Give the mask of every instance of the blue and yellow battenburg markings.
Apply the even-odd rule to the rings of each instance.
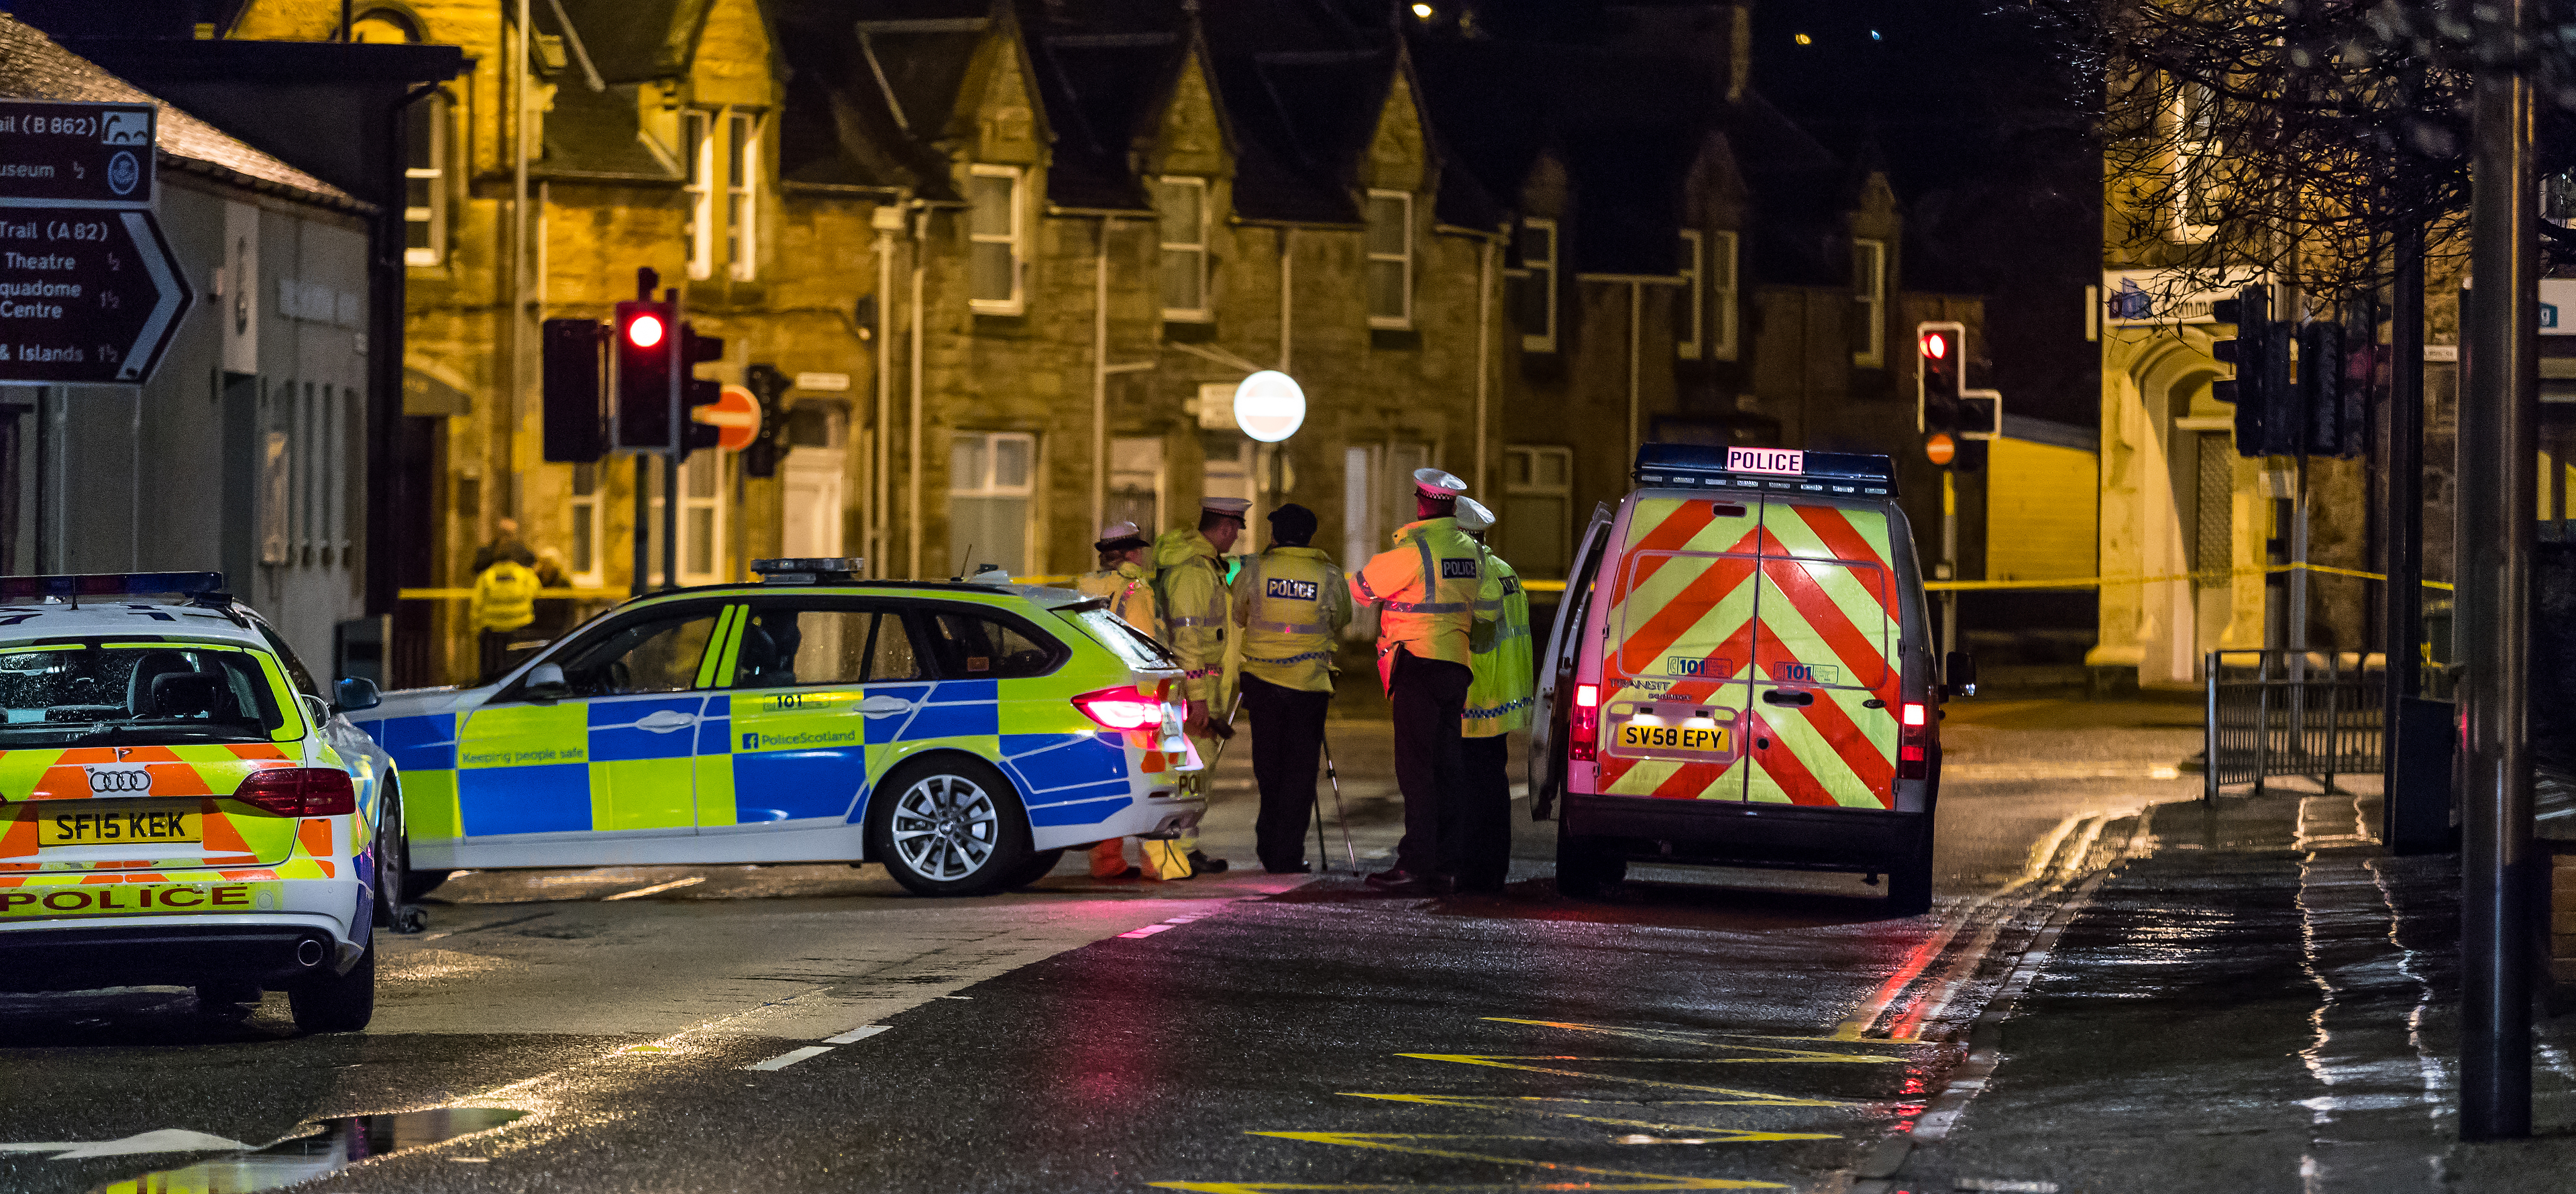
[[[1032,828],[1097,824],[1133,803],[1132,779],[1161,770],[1162,754],[1142,746],[1142,735],[1086,728],[1052,733],[1002,733],[1004,723],[1088,727],[1050,677],[1025,680],[952,680],[578,698],[553,703],[490,705],[458,714],[401,717],[360,724],[390,753],[403,780],[411,835],[421,841],[535,833],[702,828],[831,818],[854,824],[864,816],[869,789],[904,759],[932,748],[963,750],[994,763],[1023,796]],[[697,682],[710,687],[733,676],[745,606],[731,606],[721,617]],[[862,714],[861,702],[901,699],[903,708]],[[1002,684],[1040,695],[1002,694]]]

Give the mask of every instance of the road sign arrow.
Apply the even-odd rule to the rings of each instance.
[[[150,378],[195,297],[152,212],[26,207],[0,210],[0,381],[31,383],[141,384]]]

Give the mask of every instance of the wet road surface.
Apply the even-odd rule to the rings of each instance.
[[[1500,896],[1423,900],[1376,897],[1349,876],[1228,875],[1173,884],[1094,883],[1074,858],[1032,890],[976,900],[918,900],[869,867],[648,868],[462,875],[439,892],[428,934],[383,937],[379,1015],[365,1034],[296,1037],[276,994],[254,1008],[204,1009],[173,989],[0,998],[0,1087],[17,1096],[0,1151],[0,1189],[80,1192],[195,1163],[188,1185],[225,1188],[207,1173],[326,1175],[316,1189],[1217,1190],[1565,1182],[1637,1188],[1819,1187],[1921,1112],[2007,962],[2083,878],[2123,859],[2148,830],[2140,810],[2197,793],[2171,772],[2191,737],[2151,715],[2071,733],[2012,726],[2014,705],[1956,718],[1941,812],[1941,905],[1930,917],[1890,918],[1858,876],[1638,870],[1620,899],[1577,904],[1552,892],[1549,826],[1521,823],[1512,887]],[[1334,723],[1356,850],[1383,856],[1398,825],[1383,725]],[[1248,751],[1227,763],[1207,839],[1214,851],[1250,860]],[[329,1122],[438,1108],[444,1118]]]

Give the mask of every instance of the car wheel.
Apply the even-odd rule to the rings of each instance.
[[[1625,877],[1626,861],[1607,848],[1597,838],[1568,834],[1560,811],[1557,853],[1556,886],[1560,894],[1570,898],[1588,899],[1605,897]]]
[[[308,1034],[361,1031],[371,1021],[375,998],[375,954],[370,946],[346,974],[333,975],[326,972],[300,979],[288,988],[290,1006],[296,1026]]]
[[[1004,888],[1026,867],[1031,851],[1029,826],[1016,793],[995,769],[980,760],[960,755],[939,755],[902,766],[871,795],[869,819],[873,856],[907,889],[922,895],[979,895]]]
[[[380,806],[376,829],[375,925],[389,930],[397,925],[404,904],[410,901],[410,873],[407,835],[404,831],[399,787],[388,783]]]
[[[1066,852],[1063,848],[1033,853],[1018,871],[1006,879],[999,887],[1004,890],[1018,889],[1034,883],[1044,878],[1052,872]]]

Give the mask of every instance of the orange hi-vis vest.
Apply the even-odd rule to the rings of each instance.
[[[1491,623],[1496,609],[1502,594],[1498,578],[1484,564],[1484,550],[1458,527],[1454,518],[1442,517],[1409,523],[1398,531],[1393,549],[1379,554],[1349,578],[1355,600],[1379,610],[1378,661],[1382,684],[1390,690],[1398,650],[1423,658],[1472,666],[1471,635],[1477,622]]]

